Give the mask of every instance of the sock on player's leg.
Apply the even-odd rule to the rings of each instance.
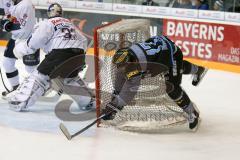
[[[192,85],[196,86],[200,84],[201,81],[205,75],[207,71],[207,69],[201,66],[198,66],[189,62],[184,60],[183,63],[183,74],[192,74],[193,76]]]

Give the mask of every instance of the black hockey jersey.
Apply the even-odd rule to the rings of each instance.
[[[142,73],[147,72],[155,75],[160,73],[156,73],[158,70],[156,63],[161,65],[157,65],[160,67],[163,65],[169,68],[173,66],[174,64],[174,54],[177,52],[178,48],[175,44],[174,42],[173,42],[165,36],[156,36],[150,38],[144,42],[138,43],[135,44],[130,47],[131,53],[138,59],[139,65],[140,63]]]
[[[135,62],[134,61],[133,66],[127,66],[124,71],[119,70],[115,73],[117,78],[115,80],[114,85],[115,93],[120,93],[113,98],[111,103],[115,106],[124,106],[130,103],[137,91],[136,87],[140,86],[141,79],[145,77],[146,73],[152,76],[158,75],[164,71],[161,69],[162,65],[167,66],[168,69],[174,65],[174,54],[176,54],[179,48],[170,40],[164,36],[155,36],[157,37],[152,37],[144,42],[135,44],[130,47],[129,50],[133,56],[137,59],[138,66],[134,66]],[[153,64],[162,64],[160,65],[151,65]],[[135,88],[134,90],[131,88]]]
[[[170,66],[173,64],[173,56],[176,52],[177,50],[177,46],[170,40],[165,36],[156,36],[150,38],[144,42],[135,44],[139,47],[140,47],[146,57],[147,62],[157,62]],[[140,52],[135,52],[136,48],[137,47],[133,45],[131,48],[132,50],[136,55],[139,58],[137,55]],[[141,60],[141,59],[138,60],[142,61]]]

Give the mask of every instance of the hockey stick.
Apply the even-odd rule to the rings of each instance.
[[[117,111],[117,112],[121,111],[119,109],[115,107],[110,104],[107,106],[113,109],[112,110],[106,113],[104,113],[97,118],[91,123],[79,131],[71,135],[68,130],[64,125],[63,123],[60,123],[60,129],[64,135],[65,135],[68,140],[70,140],[75,137],[82,133],[94,125],[99,121],[104,118],[112,114],[112,113]]]
[[[62,132],[68,140],[70,140],[75,137],[79,135],[94,125],[100,120],[108,116],[110,115],[108,114],[113,114],[111,113],[118,111],[116,112],[122,111],[117,108],[109,104],[108,103],[108,107],[112,108],[113,109],[112,111],[105,114],[102,114],[101,116],[97,118],[91,123],[79,131],[71,135],[68,130],[63,123],[60,123],[59,127]],[[169,88],[171,88],[170,86]]]
[[[4,81],[1,69],[0,67],[0,72],[1,78],[3,85],[7,92],[9,92],[11,91],[7,88],[5,83],[4,82]]]
[[[97,118],[91,123],[79,131],[71,135],[68,130],[64,125],[63,123],[60,123],[60,126],[59,126],[62,132],[66,137],[69,141],[70,140],[75,137],[82,133],[94,125],[100,120],[104,118],[113,112],[114,111],[110,112],[107,114],[103,114],[99,117]]]

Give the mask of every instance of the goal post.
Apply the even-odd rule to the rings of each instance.
[[[148,77],[141,80],[141,83],[134,98],[131,103],[124,107],[124,109],[118,112],[113,120],[109,121],[102,121],[98,123],[98,126],[113,126],[121,130],[134,131],[156,131],[160,129],[186,123],[185,113],[167,96],[166,89],[165,80],[163,75],[160,74],[154,77]],[[96,105],[97,117],[99,117],[102,109],[104,109],[107,103],[111,101],[116,78],[116,67],[112,63],[112,59],[113,55],[117,49],[125,47],[130,47],[133,43],[142,42],[150,38],[150,21],[146,19],[123,19],[94,28],[94,45],[95,67]]]
[[[94,27],[93,33],[94,37],[93,35],[94,41],[94,57],[95,73],[95,81],[96,97],[96,116],[99,117],[100,117],[101,112],[100,107],[101,104],[100,99],[100,83],[99,74],[100,72],[99,67],[100,69],[99,61],[99,57],[100,53],[99,53],[100,51],[98,31],[102,28],[107,27],[113,24],[121,21],[121,19],[115,21],[105,24],[104,24],[95,28]],[[97,126],[99,126],[100,122],[101,121],[98,121]]]

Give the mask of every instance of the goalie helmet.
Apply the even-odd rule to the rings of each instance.
[[[61,17],[62,17],[63,13],[63,11],[61,5],[57,3],[52,3],[54,4],[51,4],[48,8],[47,12],[48,18]]]

